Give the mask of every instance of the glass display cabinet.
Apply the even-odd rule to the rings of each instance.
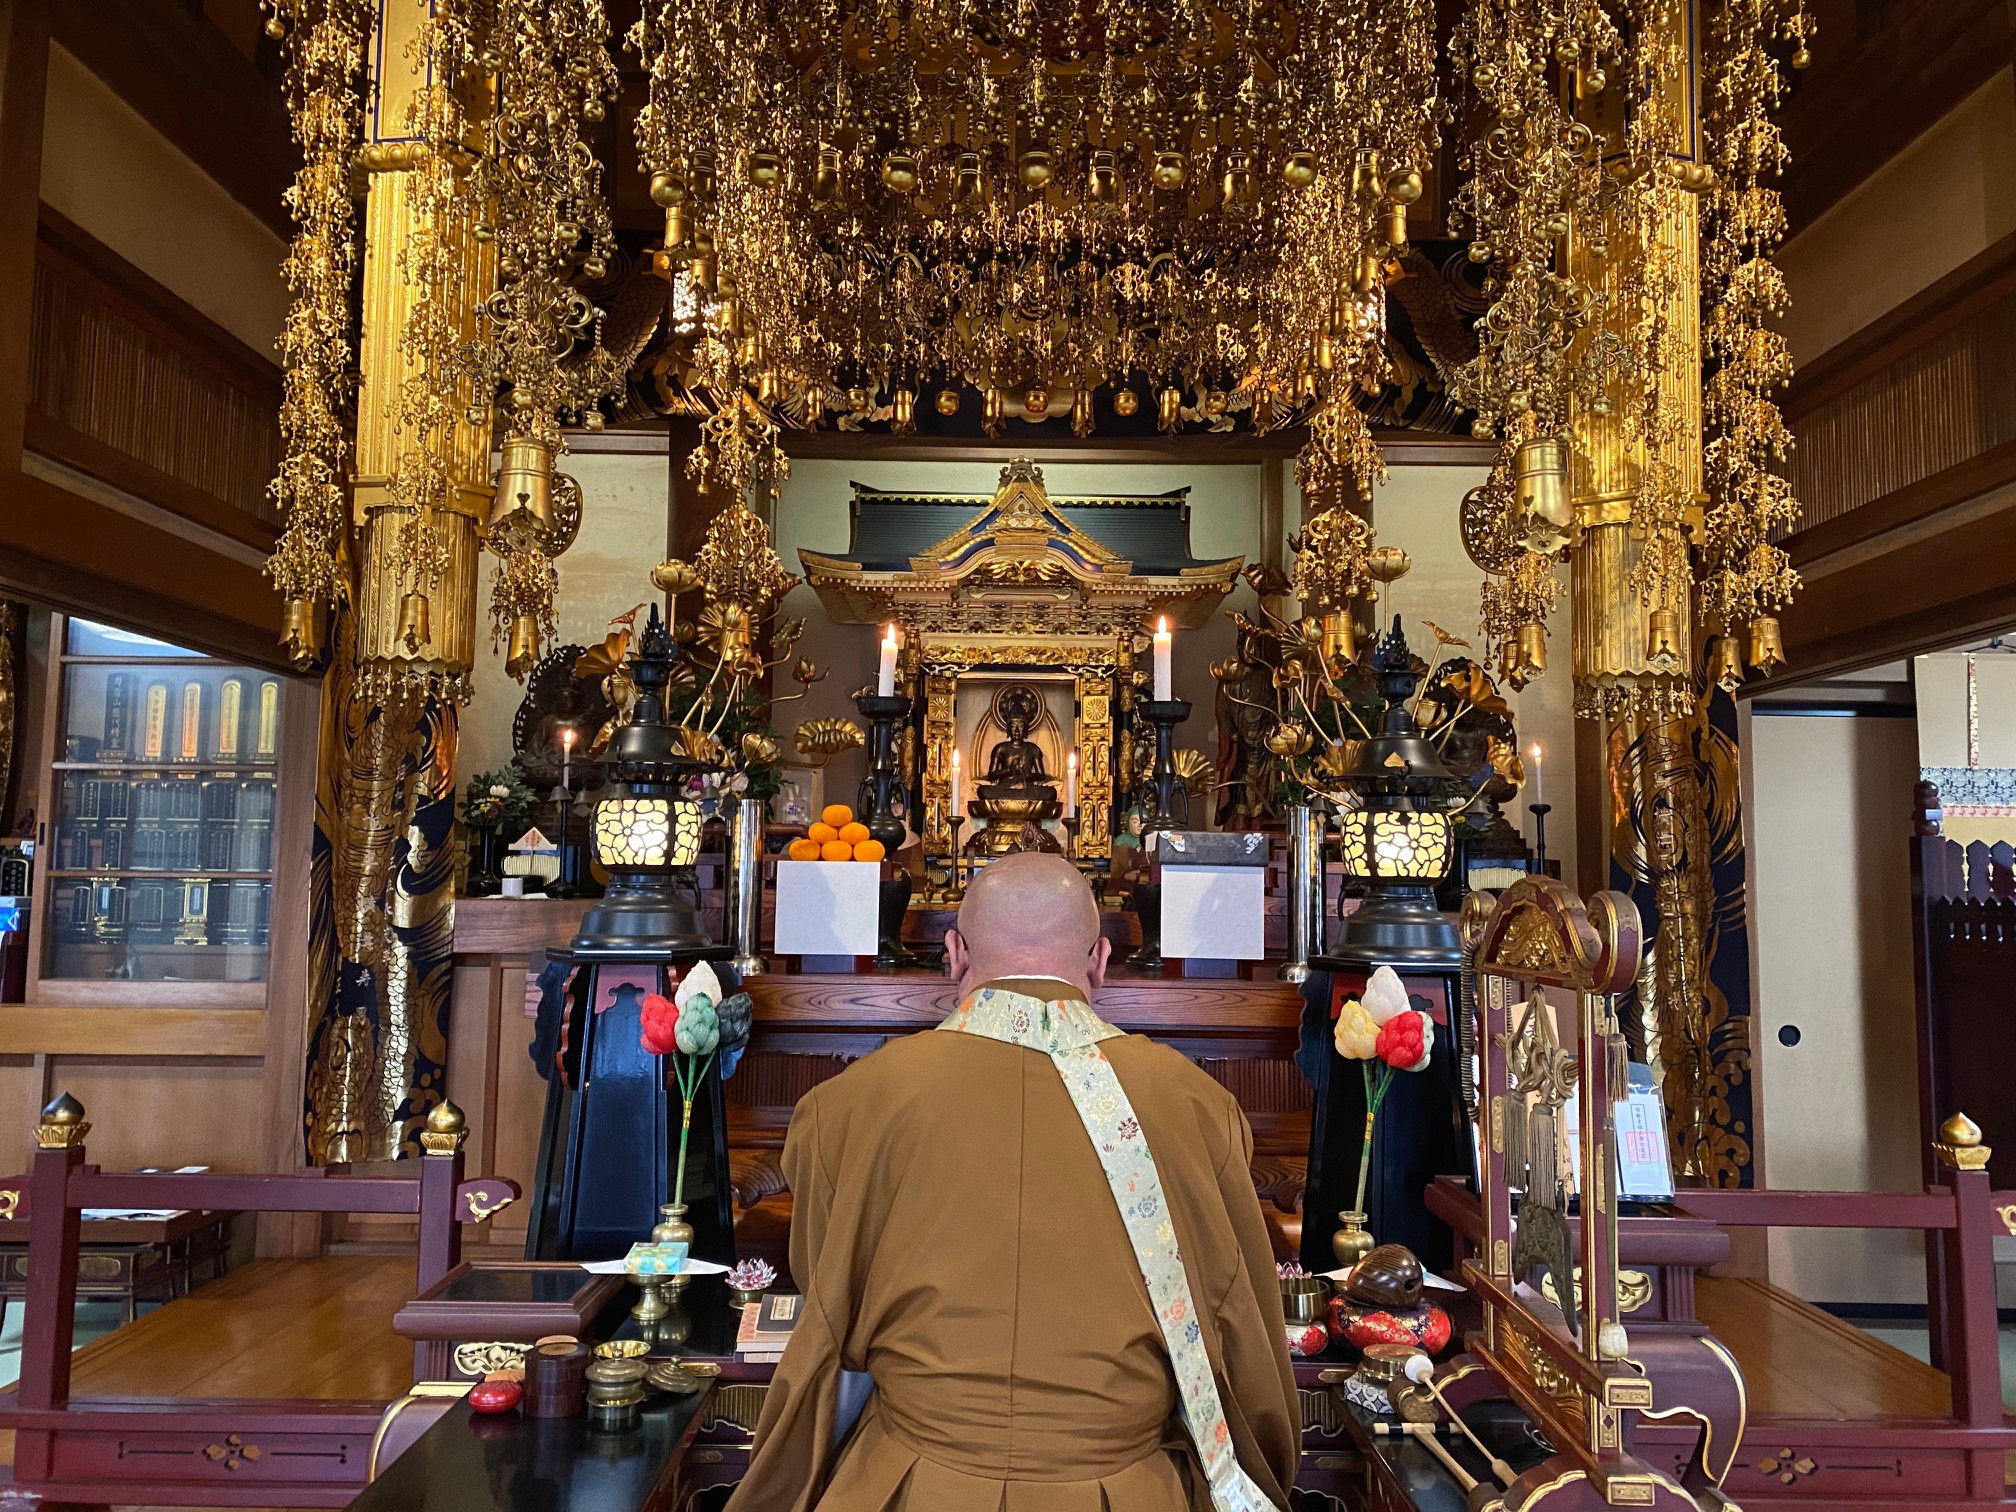
[[[242,995],[263,1005],[263,986],[232,993],[220,984],[262,984],[267,977],[280,765],[282,681],[274,672],[241,667],[128,631],[74,618],[59,621],[50,700],[49,811],[35,903],[39,925],[28,996],[54,1000],[65,983],[211,984],[206,999],[217,1003]]]

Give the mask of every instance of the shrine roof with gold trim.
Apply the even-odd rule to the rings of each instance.
[[[1009,594],[1048,597],[1060,610],[1069,604],[1092,610],[1114,628],[1133,628],[1141,613],[1166,613],[1185,626],[1204,622],[1233,584],[1244,559],[1204,560],[1190,554],[1188,488],[1162,494],[1051,498],[1039,469],[1026,458],[1005,465],[995,496],[898,493],[855,484],[846,553],[798,552],[809,581],[839,623],[865,623],[892,614],[908,619],[929,607],[932,619]]]

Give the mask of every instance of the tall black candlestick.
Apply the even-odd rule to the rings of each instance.
[[[1154,725],[1156,750],[1151,776],[1142,794],[1144,810],[1152,803],[1152,812],[1144,813],[1143,833],[1176,829],[1189,823],[1188,796],[1176,773],[1173,756],[1173,734],[1175,727],[1189,718],[1192,706],[1188,700],[1140,700],[1135,707]],[[1181,798],[1181,817],[1177,813],[1177,799]]]
[[[1173,751],[1173,735],[1176,725],[1188,719],[1192,706],[1187,700],[1138,700],[1135,709],[1155,727],[1156,751],[1153,768],[1139,799],[1144,810],[1142,835],[1145,864],[1153,834],[1182,828],[1189,823],[1188,794],[1176,774]],[[1129,959],[1132,966],[1145,969],[1161,968],[1161,885],[1145,870],[1132,886],[1131,903],[1141,925],[1143,944]]]
[[[1543,875],[1547,874],[1547,861],[1545,837],[1545,817],[1551,810],[1551,805],[1543,802],[1528,804],[1528,809],[1535,819],[1535,840],[1536,872]]]
[[[912,701],[906,694],[862,695],[856,705],[870,725],[870,767],[863,781],[857,806],[865,812],[864,822],[872,838],[883,844],[886,859],[893,863],[906,836],[908,799],[896,760],[896,731],[911,711]],[[907,870],[895,864],[880,885],[877,965],[887,967],[914,964],[916,957],[901,944],[902,925],[911,897],[912,881]]]

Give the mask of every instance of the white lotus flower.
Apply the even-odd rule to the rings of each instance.
[[[1411,1009],[1407,992],[1396,973],[1389,966],[1380,966],[1373,973],[1362,996],[1363,1005],[1375,1024],[1382,1026],[1397,1014]]]
[[[723,996],[721,984],[710,963],[702,960],[693,966],[677,986],[674,996],[675,1005],[683,1009],[698,996],[705,996],[710,1006],[719,1005]]]

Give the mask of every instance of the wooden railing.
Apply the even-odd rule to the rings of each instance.
[[[15,1430],[14,1481],[54,1502],[204,1506],[343,1506],[362,1488],[384,1402],[211,1398],[72,1397],[70,1386],[81,1210],[87,1207],[418,1215],[417,1293],[435,1283],[460,1261],[462,1224],[478,1221],[518,1195],[517,1185],[502,1178],[463,1179],[464,1120],[452,1104],[441,1103],[429,1118],[417,1175],[358,1177],[335,1167],[287,1175],[107,1173],[85,1162],[88,1127],[82,1105],[64,1095],[45,1108],[36,1132],[39,1149],[26,1179],[0,1183],[0,1206],[31,1220],[25,1319],[19,1387],[0,1399],[0,1426]],[[416,1346],[416,1378],[421,1374],[424,1345]]]
[[[1933,1149],[1943,1182],[1916,1193],[1689,1189],[1678,1194],[1677,1207],[1725,1227],[1923,1231],[1927,1239],[1928,1323],[1932,1361],[1951,1381],[1951,1410],[1946,1417],[1869,1420],[1753,1414],[1744,1438],[1767,1452],[1782,1441],[1813,1457],[1824,1471],[1828,1457],[1845,1460],[1842,1469],[1865,1469],[1872,1455],[1887,1463],[1878,1488],[1837,1489],[1830,1504],[1851,1507],[1870,1501],[1900,1508],[1940,1508],[2005,1503],[2004,1455],[2016,1447],[2016,1429],[2003,1405],[1994,1246],[1997,1236],[2016,1233],[2016,1192],[1994,1192],[1986,1167],[1990,1152],[1972,1123],[1958,1116],[1945,1124]],[[1773,1490],[1737,1476],[1728,1489],[1743,1501]]]

